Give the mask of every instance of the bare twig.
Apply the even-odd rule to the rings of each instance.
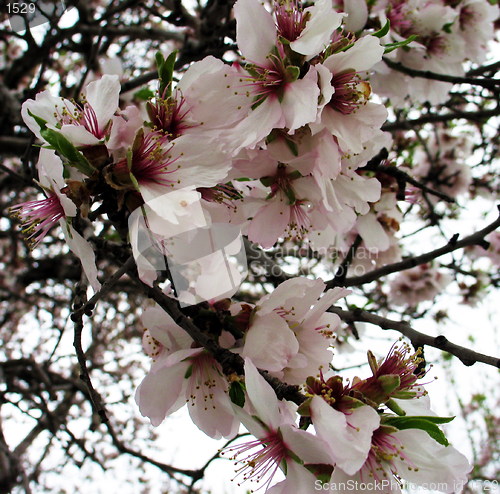
[[[481,86],[490,89],[494,89],[500,87],[500,80],[491,78],[464,77],[445,74],[441,74],[429,71],[413,69],[406,66],[398,62],[395,62],[383,56],[383,60],[387,66],[395,70],[413,77],[417,77],[456,84],[460,84],[462,83]]]
[[[500,358],[488,356],[450,342],[444,335],[432,336],[419,332],[414,329],[405,321],[397,321],[385,318],[360,309],[356,309],[348,311],[343,310],[337,307],[331,307],[329,311],[338,315],[343,321],[351,323],[357,321],[371,323],[385,330],[389,329],[396,330],[409,339],[416,348],[427,345],[447,352],[455,356],[461,360],[464,365],[470,366],[477,362],[485,363],[485,364],[500,368]]]
[[[405,270],[431,261],[445,254],[449,253],[467,246],[484,244],[484,237],[488,234],[497,229],[500,225],[500,214],[497,219],[489,225],[482,229],[458,241],[458,234],[454,235],[447,244],[439,248],[423,254],[419,256],[411,257],[395,263],[384,266],[378,269],[373,270],[363,275],[345,278],[342,283],[342,286],[356,286],[371,282],[389,274]],[[327,282],[327,287],[331,288],[338,285],[336,280],[333,279]]]

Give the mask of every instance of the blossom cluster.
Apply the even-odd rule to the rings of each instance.
[[[392,141],[381,129],[387,115],[385,106],[371,99],[371,83],[398,96],[391,83],[409,89],[390,73],[391,84],[386,82],[382,54],[417,33],[421,40],[409,51],[396,51],[411,67],[460,72],[464,54],[456,54],[483,22],[491,22],[492,14],[481,1],[445,2],[370,2],[370,8],[349,11],[356,2],[343,2],[346,13],[338,12],[330,0],[319,0],[304,9],[296,0],[273,3],[269,10],[257,0],[238,0],[234,7],[236,38],[241,56],[230,64],[210,56],[193,64],[174,82],[175,53],[157,56],[159,79],[157,92],[141,105],[124,103],[118,75],[105,75],[87,85],[78,103],[44,91],[22,105],[22,118],[42,144],[37,167],[43,198],[14,206],[11,211],[23,221],[30,244],[38,245],[55,224],[60,224],[70,249],[79,257],[93,290],[100,289],[92,239],[99,215],[106,215],[123,237],[127,235],[137,260],[142,256],[136,222],[127,220],[141,214],[148,231],[169,256],[175,249],[170,239],[209,225],[231,224],[261,248],[270,248],[280,239],[305,241],[314,249],[332,246],[345,254],[356,237],[374,257],[365,260],[368,268],[400,257],[396,236],[402,216],[397,206],[397,185],[394,180],[371,171],[367,163]],[[420,383],[420,356],[402,345],[393,347],[383,362],[368,354],[372,377],[345,382],[330,371],[331,349],[341,320],[327,309],[350,292],[342,288],[327,290],[324,281],[298,278],[288,280],[253,305],[220,297],[220,266],[211,266],[210,277],[199,277],[207,302],[201,307],[208,320],[204,330],[219,347],[239,356],[244,365],[228,373],[218,359],[193,339],[159,306],[145,309],[143,347],[154,363],[135,394],[141,413],[157,425],[187,402],[192,421],[210,437],[234,437],[241,423],[257,438],[225,452],[243,465],[238,476],[264,485],[269,493],[312,492],[318,480],[324,485],[339,485],[348,480],[390,480],[390,493],[395,491],[392,480],[402,478],[414,483],[439,482],[447,493],[467,477],[468,461],[449,444],[438,426],[449,419],[434,416]],[[412,285],[416,271],[422,300],[433,296],[446,283],[425,266],[406,273]],[[277,380],[302,392],[300,400],[278,399],[271,384]],[[395,302],[405,303],[406,280],[397,279],[391,288]],[[490,35],[486,34],[468,45],[467,57],[475,57]],[[138,262],[139,277],[152,286],[157,273]],[[378,15],[380,30],[363,30],[369,16]],[[273,475],[281,467],[287,479],[272,486]]]
[[[339,288],[329,290],[321,296],[325,284],[320,280],[296,278],[280,285],[272,294],[265,296],[254,306],[224,300],[213,303],[205,308],[217,322],[211,329],[220,346],[244,358],[244,375],[235,371],[225,376],[222,365],[201,346],[194,345],[190,337],[158,306],[148,308],[143,315],[144,330],[143,347],[153,360],[150,372],[137,389],[136,400],[142,413],[155,425],[187,403],[189,413],[194,423],[209,436],[233,438],[241,422],[256,439],[226,448],[220,453],[239,464],[235,480],[264,486],[269,493],[303,492],[312,494],[319,481],[325,491],[329,485],[356,485],[371,480],[386,486],[385,492],[398,492],[397,483],[401,478],[414,483],[439,482],[442,492],[453,492],[455,486],[466,480],[470,467],[466,458],[451,446],[438,426],[452,419],[438,417],[431,411],[428,396],[419,380],[422,376],[419,352],[412,353],[406,344],[394,344],[385,360],[379,361],[369,351],[368,360],[373,376],[346,383],[328,368],[332,356],[329,349],[340,323],[338,317],[326,310],[349,291]],[[271,384],[275,378],[292,385],[300,385],[303,392],[301,401],[279,400]],[[286,475],[286,479],[272,486],[273,478],[280,467]],[[305,429],[312,425],[315,433]]]

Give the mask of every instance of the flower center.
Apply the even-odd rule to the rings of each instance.
[[[250,441],[243,444],[231,447],[226,450],[234,455],[230,459],[237,461],[242,465],[237,471],[235,479],[242,474],[243,481],[258,482],[265,480],[265,483],[258,489],[267,488],[270,484],[281,463],[290,457],[290,453],[278,429],[277,431],[269,430],[263,438]],[[241,455],[246,455],[243,459],[239,459]]]
[[[366,103],[371,93],[371,88],[369,83],[361,80],[356,72],[350,71],[334,75],[332,81],[335,91],[328,105],[343,114],[350,114],[356,111],[358,108]]]
[[[114,165],[113,172],[117,177],[125,179],[130,172],[140,185],[155,183],[166,186],[174,186],[178,181],[168,176],[178,170],[180,166],[170,168],[178,158],[172,158],[170,152],[173,146],[169,144],[167,135],[156,132],[151,132],[147,134],[138,136],[134,144],[132,150],[132,156],[129,158],[124,158]]]
[[[12,216],[19,219],[23,226],[23,234],[26,235],[26,239],[30,248],[36,247],[43,239],[54,225],[61,219],[65,217],[65,213],[59,198],[55,192],[51,191],[47,197],[41,200],[30,201],[22,203],[12,207],[9,211]]]
[[[304,13],[298,4],[298,0],[285,0],[276,2],[274,7],[276,18],[276,22],[279,35],[291,42],[297,39],[304,29],[309,18],[309,12]]]

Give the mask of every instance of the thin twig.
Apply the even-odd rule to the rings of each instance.
[[[385,318],[369,312],[360,309],[356,309],[348,311],[335,307],[331,307],[328,311],[338,315],[343,321],[351,323],[357,321],[371,323],[385,330],[389,329],[396,330],[409,339],[415,347],[420,347],[426,345],[445,351],[459,358],[464,365],[470,366],[477,362],[485,363],[485,364],[500,368],[500,358],[494,357],[479,353],[451,342],[444,335],[434,336],[430,336],[415,330],[406,321],[397,321]]]
[[[476,245],[481,245],[485,243],[484,237],[488,234],[496,230],[500,225],[500,214],[497,219],[489,225],[482,229],[458,241],[458,234],[454,235],[447,244],[439,248],[423,254],[419,256],[410,257],[401,261],[373,270],[363,275],[345,278],[341,286],[356,286],[371,282],[389,274],[405,270],[431,261],[441,256],[462,248],[467,246]],[[338,285],[335,278],[327,282],[327,288],[331,288]]]
[[[398,62],[395,62],[385,57],[381,58],[386,64],[389,67],[395,70],[408,75],[411,77],[416,77],[456,84],[461,84],[461,83],[481,86],[490,89],[494,89],[500,86],[500,80],[491,78],[482,78],[470,77],[454,76],[446,74],[441,74],[425,70],[425,71],[410,68]]]

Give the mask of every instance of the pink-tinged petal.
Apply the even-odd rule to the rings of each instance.
[[[434,416],[438,415],[430,408],[430,397],[428,394],[424,394],[424,387],[416,387],[415,390],[417,394],[417,397],[413,399],[394,399],[395,402],[405,411],[407,416]]]
[[[159,238],[166,239],[197,227],[204,227],[208,224],[201,206],[201,195],[198,191],[191,189],[184,189],[176,190],[164,185],[153,183],[149,183],[140,186],[141,193],[146,205],[145,209],[148,226]]]
[[[169,314],[159,307],[148,307],[144,312],[141,317],[142,324],[148,329],[152,337],[159,341],[169,353],[182,349],[189,348],[192,343],[191,337],[181,328],[175,323]]]
[[[290,209],[285,199],[277,197],[270,200],[266,205],[262,207],[251,221],[248,230],[248,237],[252,242],[256,242],[265,248],[269,248],[273,246],[279,237],[283,235],[290,219]]]
[[[60,203],[64,210],[64,214],[67,218],[76,216],[77,212],[77,207],[70,198],[60,191],[66,186],[63,176],[64,167],[61,159],[56,154],[54,151],[46,148],[40,148],[39,159],[37,163],[38,174],[40,179],[40,184],[49,189],[53,190],[58,198]]]
[[[219,439],[223,437],[228,439],[234,437],[238,431],[240,421],[235,416],[228,396],[222,387],[223,383],[217,383],[212,399],[204,400],[204,396],[197,396],[194,402],[194,406],[189,405],[188,408],[191,419],[197,427],[210,437],[215,439]]]
[[[341,114],[337,111],[327,106],[323,110],[321,118],[323,124],[338,140],[341,148],[344,152],[363,153],[363,144],[373,138],[387,118],[387,111],[383,105],[372,103],[368,103],[351,114]]]
[[[404,444],[404,453],[408,459],[404,461],[396,455],[393,460],[397,470],[403,478],[415,484],[428,485],[440,485],[439,490],[446,493],[456,492],[457,486],[465,485],[472,467],[467,458],[451,446],[443,446],[430,437],[425,431],[417,429],[407,429],[391,434]],[[414,468],[408,468],[409,464]]]
[[[304,463],[313,464],[328,464],[331,460],[329,456],[326,452],[321,440],[316,436],[306,431],[297,428],[293,426],[284,426],[280,428],[284,442],[290,450],[300,458]]]
[[[265,139],[274,128],[281,128],[285,127],[285,119],[280,102],[276,96],[269,96],[266,100],[253,110],[240,122],[232,129],[224,133],[222,141],[223,149],[233,156],[244,148],[251,149],[255,148],[259,143]]]
[[[335,302],[344,297],[352,293],[352,291],[341,287],[337,287],[327,291],[320,300],[315,303],[313,308],[308,312],[306,320],[308,324],[312,324],[320,318],[325,312],[328,308],[332,306]]]
[[[287,463],[287,478],[265,491],[268,494],[288,494],[293,493],[299,494],[312,493],[316,492],[315,485],[316,477],[303,466],[290,459]]]
[[[335,468],[329,482],[330,490],[321,490],[327,492],[334,494],[350,494],[354,493],[363,494],[402,494],[397,480],[388,471],[382,472],[378,472],[381,480],[376,482],[363,471],[362,473],[358,472],[352,476],[348,475],[339,468]]]
[[[258,0],[238,0],[234,6],[234,14],[237,25],[237,43],[240,50],[244,57],[249,61],[254,63],[265,64],[267,60],[266,58],[276,43],[277,33],[275,22],[272,16]]]
[[[368,8],[366,0],[344,0],[344,9],[348,16],[344,23],[344,29],[354,33],[363,29],[367,21],[368,15]]]
[[[260,374],[258,370],[250,358],[245,358],[245,384],[247,393],[259,419],[269,427],[275,430],[281,425],[282,421],[278,405],[278,401],[275,392]]]
[[[384,47],[380,45],[380,39],[370,35],[360,38],[348,51],[336,53],[327,58],[323,63],[334,75],[349,69],[359,72],[368,70],[374,65],[381,60],[384,52]]]
[[[125,150],[132,146],[133,142],[138,130],[143,126],[144,118],[139,108],[134,105],[129,105],[122,111],[119,114],[112,117],[112,123],[109,141],[105,144],[108,150],[113,151],[122,150],[122,153],[118,155],[113,154],[116,159],[122,158],[125,154]]]
[[[241,356],[250,358],[255,365],[259,368],[274,372],[280,372],[285,368],[292,357],[297,354],[299,348],[299,344],[294,334],[290,329],[286,321],[274,312],[261,316],[257,313],[250,328],[246,334],[244,348]]]
[[[167,356],[163,359],[155,364],[158,368],[163,367],[172,367],[181,363],[184,365],[185,362],[188,362],[187,359],[198,356],[199,354],[203,353],[203,349],[197,348],[190,348],[186,349],[181,349]]]
[[[80,259],[83,270],[90,284],[96,293],[101,287],[101,285],[97,278],[97,270],[94,251],[90,243],[86,240],[70,225],[63,220],[60,221],[62,227],[69,247],[76,256]]]
[[[118,75],[105,75],[100,79],[90,83],[86,88],[85,92],[87,101],[94,111],[97,118],[98,125],[101,130],[104,129],[114,114],[119,108],[119,96],[121,88]]]
[[[311,7],[306,8],[304,12],[309,12],[310,16],[304,29],[296,40],[291,42],[290,45],[293,51],[304,55],[310,58],[320,53],[329,44],[332,34],[341,24],[344,15],[336,12],[333,8],[331,0],[319,0]]]
[[[251,101],[246,94],[246,87],[242,87],[241,76],[241,71],[213,57],[209,56],[191,65],[183,75],[177,87],[177,96],[182,95],[185,99],[187,113],[186,118],[193,122],[193,127],[186,132],[189,133],[198,134],[210,129],[229,128],[243,118],[249,112]],[[222,133],[217,132],[219,140]]]
[[[221,151],[219,147],[213,144],[209,139],[194,135],[183,135],[171,142],[173,146],[171,152],[172,157],[175,161],[168,168],[178,169],[170,174],[172,179],[176,181],[175,188],[200,187],[212,187],[224,181],[231,166],[231,159],[227,154]]]
[[[311,403],[311,417],[318,435],[328,446],[327,450],[333,463],[350,475],[354,474],[362,467],[366,460],[371,447],[371,439],[373,431],[379,426],[380,420],[376,411],[368,406],[363,406],[354,410],[347,416],[331,407],[320,396],[313,396]]]
[[[84,127],[80,125],[74,125],[70,124],[68,125],[63,125],[59,131],[63,135],[75,146],[90,146],[97,145],[102,142],[102,139],[97,138]]]
[[[63,177],[64,168],[61,160],[54,150],[41,147],[40,150],[37,166],[40,184],[45,187],[54,189],[54,190],[63,188],[65,184]],[[66,216],[75,216],[76,212],[72,214]]]
[[[318,82],[320,90],[320,97],[318,103],[318,110],[322,109],[331,99],[336,89],[332,86],[331,82],[333,75],[330,69],[329,69],[322,64],[318,64],[311,67],[310,70],[315,70],[318,75]]]
[[[136,390],[135,399],[142,415],[149,418],[153,426],[158,426],[168,414],[172,413],[178,409],[185,403],[185,399],[182,393],[182,388],[185,380],[184,376],[189,364],[170,367],[164,367],[155,372],[150,372],[144,379]]]
[[[283,113],[285,118],[285,126],[289,129],[289,133],[293,133],[296,129],[316,120],[317,112],[317,104],[320,92],[317,82],[317,72],[313,71],[309,71],[303,79],[299,79],[287,85],[284,94],[281,104]],[[264,101],[263,105],[267,104]]]
[[[265,314],[273,311],[277,308],[283,308],[286,310],[293,310],[293,314],[290,314],[290,318],[295,320],[303,318],[309,310],[312,304],[316,302],[325,288],[325,284],[320,279],[314,280],[302,277],[287,280],[282,283],[270,294],[262,298],[258,305],[260,308],[258,313]],[[299,303],[300,309],[296,310]]]
[[[366,248],[384,251],[388,249],[391,243],[391,241],[385,230],[379,222],[374,214],[368,214],[363,216],[359,216],[357,220],[356,225],[359,233],[362,238]]]
[[[33,117],[28,114],[30,113],[45,120],[49,126],[53,126],[58,123],[57,114],[61,112],[65,109],[72,114],[75,110],[75,106],[70,102],[59,97],[56,97],[50,94],[49,90],[46,90],[37,94],[34,101],[31,99],[24,102],[21,108],[21,114],[24,121],[28,127],[39,139],[43,140],[40,134],[40,127]]]

